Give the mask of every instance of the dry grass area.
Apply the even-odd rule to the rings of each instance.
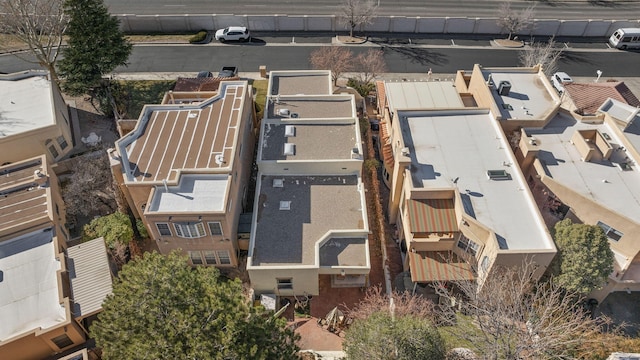
[[[194,35],[192,34],[154,34],[150,35],[128,35],[126,36],[129,41],[133,43],[189,43],[189,39]]]
[[[499,39],[495,39],[494,42],[498,45],[503,47],[514,48],[519,48],[524,46],[524,42],[517,40]]]
[[[0,34],[0,50],[6,52],[21,50],[26,49],[25,45],[13,35],[7,34]]]
[[[342,43],[349,44],[361,44],[366,42],[367,38],[366,37],[350,36],[337,36],[337,40]]]

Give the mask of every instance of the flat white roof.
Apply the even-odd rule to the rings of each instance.
[[[48,231],[40,230],[0,243],[0,320],[0,341],[4,341],[15,336],[41,328],[49,328],[64,322],[66,318],[66,313],[59,300],[57,272],[61,267],[55,253],[52,229]]]
[[[570,141],[576,130],[597,130],[610,138],[609,142],[614,149],[619,148],[622,143],[612,128],[607,123],[599,124],[585,124],[563,115],[557,115],[544,129],[527,129],[527,133],[539,140],[540,151],[537,157],[542,161],[551,178],[587,198],[635,221],[640,223],[640,170],[637,165],[640,159],[634,159],[632,154],[624,150],[613,151],[612,155],[609,160],[594,161],[588,162],[582,161],[579,152]],[[615,164],[624,162],[626,156],[633,161],[631,171],[623,171]],[[624,134],[634,143],[638,143],[640,134],[630,133],[628,127]]]
[[[553,243],[547,232],[507,142],[503,137],[496,120],[486,110],[449,111],[448,112],[408,111],[398,113],[404,141],[409,150],[412,162],[411,173],[413,186],[417,189],[436,189],[457,187],[461,194],[466,213],[473,217],[496,233],[502,250],[512,250],[554,249]],[[486,172],[491,170],[504,170],[511,175],[508,180],[490,180]]]
[[[536,72],[524,72],[515,70],[511,71],[507,70],[501,71],[494,69],[483,69],[483,75],[487,80],[490,75],[494,86],[491,91],[497,106],[501,112],[503,119],[536,120],[540,120],[542,116],[555,107],[559,105],[559,100],[554,99],[551,94],[549,89],[544,85],[540,75]],[[498,91],[502,81],[508,81],[510,85],[510,90],[508,95],[500,95]]]
[[[397,110],[408,109],[445,108],[463,108],[464,104],[455,87],[454,83],[450,81],[431,81],[427,82],[385,82],[386,92],[390,107]]]
[[[156,186],[155,192],[147,211],[158,212],[164,212],[223,211],[225,208],[225,203],[229,181],[229,175],[225,174],[212,174],[208,175],[198,174],[187,174],[180,177],[178,186],[167,186],[168,193],[164,186]]]
[[[0,77],[0,138],[17,134],[46,126],[53,125],[55,121],[53,110],[51,83],[46,76],[39,73],[37,75],[15,79]]]

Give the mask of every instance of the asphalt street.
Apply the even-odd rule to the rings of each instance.
[[[291,70],[310,69],[309,57],[311,52],[321,46],[328,46],[333,41],[331,37],[313,38],[315,42],[302,38],[275,38],[265,37],[255,39],[250,43],[213,43],[205,45],[173,44],[139,44],[134,47],[127,66],[116,69],[115,73],[192,72],[206,70],[215,71],[225,65],[236,65],[241,72],[257,72],[260,65],[266,65],[269,70]],[[355,55],[372,49],[383,52],[389,73],[425,73],[430,67],[434,73],[453,73],[461,69],[470,69],[477,63],[487,67],[507,67],[520,66],[519,57],[523,49],[509,49],[493,46],[489,40],[441,39],[389,39],[378,38],[361,45],[349,45]],[[567,43],[559,42],[558,46],[563,48],[563,55],[558,68],[574,76],[593,76],[600,69],[606,77],[640,77],[640,52],[624,51],[607,48],[604,43]],[[21,59],[28,56],[22,53],[20,57],[9,54],[0,55],[0,72],[10,73],[38,67]]]

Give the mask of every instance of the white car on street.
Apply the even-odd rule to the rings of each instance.
[[[246,27],[232,26],[226,28],[217,30],[215,34],[215,39],[222,42],[229,41],[246,41],[250,39],[250,32]]]
[[[564,85],[565,85],[573,83],[573,80],[567,73],[563,72],[557,72],[552,75],[552,76],[551,80],[552,84],[557,91],[561,93],[564,92]]]

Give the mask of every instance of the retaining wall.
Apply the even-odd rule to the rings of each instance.
[[[347,27],[340,23],[335,15],[235,15],[231,14],[165,15],[142,15],[120,14],[115,16],[121,21],[121,29],[128,33],[173,33],[196,32],[200,30],[213,30],[230,26],[245,26],[254,31],[272,31],[327,32],[348,31]],[[380,16],[364,28],[367,32],[451,34],[501,34],[501,29],[496,23],[496,18],[477,18],[455,17],[435,18],[396,16]],[[536,19],[532,27],[520,33],[521,36],[573,36],[608,37],[615,30],[622,27],[640,27],[640,20],[633,21],[605,20],[592,19],[580,20]]]

